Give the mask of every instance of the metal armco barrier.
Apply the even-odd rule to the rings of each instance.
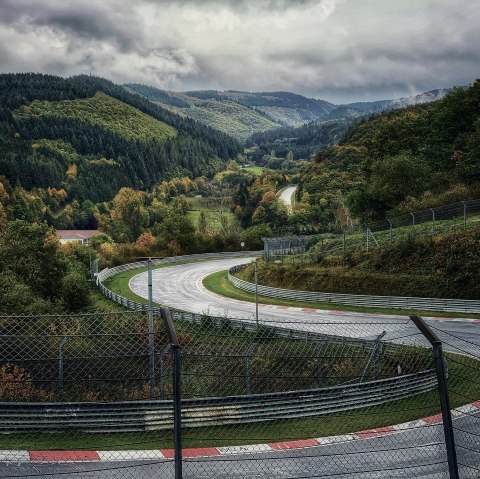
[[[219,426],[308,417],[344,411],[350,411],[368,406],[379,405],[427,391],[436,387],[435,371],[429,370],[418,373],[381,380],[310,390],[228,397],[220,397],[182,400],[182,427],[194,427]],[[109,403],[0,403],[0,414],[3,419],[0,424],[0,433],[60,431],[71,430],[87,432],[141,432],[159,430],[171,430],[173,426],[173,410],[172,401],[136,401]]]
[[[421,310],[467,313],[476,314],[480,313],[480,300],[472,300],[431,298],[360,295],[316,292],[284,289],[266,286],[262,285],[258,285],[258,294],[262,296],[298,301],[317,302],[381,308],[391,308]],[[228,272],[228,280],[231,284],[240,289],[251,293],[255,293],[255,284],[242,280],[233,274],[247,267],[249,265],[239,265],[231,268]]]

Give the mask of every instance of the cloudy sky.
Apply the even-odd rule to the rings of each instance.
[[[137,82],[175,90],[200,89],[232,89],[254,91],[286,90],[338,102],[399,97],[439,87],[469,84],[480,75],[480,0],[77,0],[0,0],[0,71],[5,72],[34,71],[68,76],[88,72],[119,82]]]

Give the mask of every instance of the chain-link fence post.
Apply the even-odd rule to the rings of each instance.
[[[432,213],[432,235],[435,234],[435,210],[432,208],[430,208],[430,210]]]
[[[161,308],[161,316],[165,324],[167,333],[172,349],[173,373],[173,396],[174,402],[173,406],[174,412],[174,449],[175,471],[175,479],[182,479],[183,475],[182,468],[182,433],[181,410],[181,370],[180,347],[175,329],[171,318],[170,311],[166,308]]]
[[[153,307],[153,288],[152,267],[153,263],[150,257],[148,260],[148,346],[149,368],[149,382],[150,398],[151,400],[155,399],[155,362],[154,339],[154,330]]]
[[[160,376],[159,395],[159,399],[163,399],[165,395],[165,379],[166,371],[165,360],[165,356],[168,352],[171,347],[171,344],[168,344],[160,349]]]
[[[455,442],[454,436],[452,419],[449,400],[445,363],[443,355],[442,344],[437,336],[425,322],[421,317],[415,316],[410,316],[410,318],[415,325],[432,346],[435,363],[435,367],[437,378],[438,388],[440,399],[444,433],[447,453],[450,479],[459,479],[459,475]]]

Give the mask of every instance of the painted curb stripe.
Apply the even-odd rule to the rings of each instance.
[[[95,451],[29,451],[30,461],[53,462],[69,462],[100,461],[99,454]]]
[[[165,458],[165,457],[160,450],[122,450],[120,451],[98,451],[98,454],[101,461],[121,461],[134,460],[157,459],[161,459]]]
[[[300,440],[285,442],[273,443],[269,444],[272,449],[275,450],[292,449],[308,447],[318,446],[320,445],[318,441],[314,439],[307,439],[305,440]]]
[[[29,451],[24,450],[0,450],[0,462],[25,462],[30,461]]]
[[[182,457],[186,458],[208,456],[215,456],[220,454],[220,451],[216,448],[187,448],[182,450]],[[162,449],[161,452],[165,458],[174,458],[174,449]]]
[[[437,415],[436,415],[424,418],[423,419],[426,423],[430,424],[434,424],[441,423],[442,421],[442,416],[443,415],[439,414]]]
[[[354,434],[358,435],[360,438],[370,438],[382,436],[395,431],[395,428],[392,426],[388,426],[384,427],[376,428],[373,429],[361,431],[360,431]]]
[[[222,455],[233,454],[243,454],[263,452],[271,451],[273,450],[269,444],[258,444],[254,445],[249,445],[233,446],[219,447],[217,448]]]

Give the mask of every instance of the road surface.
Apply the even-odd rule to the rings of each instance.
[[[296,192],[297,186],[295,185],[296,186],[285,187],[287,188],[283,189],[278,197],[287,207],[291,212],[293,205],[293,196]]]

